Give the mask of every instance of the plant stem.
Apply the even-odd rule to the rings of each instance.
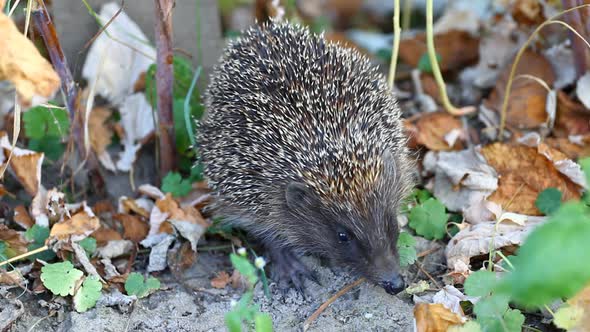
[[[405,0],[404,3],[403,10],[402,25],[402,29],[407,31],[410,27],[411,21],[411,17],[413,4],[413,0]]]
[[[399,50],[399,46],[401,37],[401,31],[399,19],[400,17],[400,0],[394,0],[394,5],[393,26],[394,34],[392,50],[388,80],[388,84],[390,91],[394,91],[393,90],[395,78],[396,67]]]
[[[567,13],[586,7],[590,7],[590,3],[582,5],[567,9],[555,15],[538,26],[521,47],[516,55],[512,64],[505,91],[504,98],[501,110],[499,131],[498,138],[502,138],[503,137],[509,98],[510,96],[511,88],[518,63],[524,52],[542,28],[551,24],[561,24],[571,31],[588,45],[588,43],[579,33],[566,23],[555,19]]]
[[[439,88],[440,97],[444,107],[450,114],[457,116],[464,115],[475,111],[476,107],[466,107],[459,109],[452,105],[447,95],[446,88],[436,56],[436,52],[434,43],[433,22],[433,0],[426,0],[426,16],[427,20],[426,25],[426,37],[428,54],[433,74]]]
[[[155,0],[155,35],[157,54],[156,84],[158,113],[158,127],[160,171],[160,180],[168,173],[175,168],[175,158],[174,151],[176,150],[173,120],[173,104],[172,97],[174,73],[173,74],[172,27],[172,12],[174,0]]]

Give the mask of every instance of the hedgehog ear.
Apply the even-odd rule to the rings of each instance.
[[[302,209],[308,209],[313,207],[317,205],[317,200],[315,196],[311,190],[304,184],[299,182],[292,182],[287,185],[285,192],[286,202],[288,207],[293,210]]]

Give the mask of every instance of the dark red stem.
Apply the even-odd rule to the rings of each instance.
[[[175,142],[172,107],[173,107],[172,93],[174,76],[173,71],[173,58],[172,37],[173,33],[172,22],[172,11],[174,4],[174,0],[155,0],[155,39],[157,51],[157,64],[156,81],[157,101],[159,125],[159,143],[160,179],[175,168]]]

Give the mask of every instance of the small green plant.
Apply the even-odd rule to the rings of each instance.
[[[64,139],[68,137],[70,124],[68,115],[66,110],[57,106],[49,105],[47,106],[40,106],[34,107],[23,114],[23,120],[25,132],[25,136],[29,139],[28,144],[29,149],[40,152],[44,152],[47,157],[52,160],[56,160],[60,158],[65,149]]]
[[[537,209],[542,213],[546,215],[550,215],[554,213],[561,205],[562,193],[556,188],[547,188],[539,194],[535,202]]]
[[[556,299],[570,298],[582,290],[590,281],[590,265],[584,263],[590,250],[590,244],[587,240],[590,236],[590,207],[581,201],[572,201],[555,207],[558,196],[555,190],[546,191],[536,202],[539,209],[551,215],[548,221],[535,229],[527,238],[514,257],[505,258],[505,269],[509,271],[499,280],[491,270],[474,272],[465,282],[465,294],[472,296],[480,296],[480,300],[474,305],[474,312],[477,316],[477,322],[484,331],[520,331],[525,318],[519,310],[509,308],[508,303],[514,303],[529,308],[538,308],[546,306]],[[590,158],[580,162],[587,177],[590,177]],[[563,320],[563,316],[571,317],[574,313],[564,310],[555,319]]]
[[[415,262],[417,258],[417,254],[415,249],[416,241],[413,236],[406,232],[401,232],[398,239],[397,243],[397,247],[399,255],[400,261],[400,265],[403,267],[409,266]]]
[[[430,75],[433,71],[432,65],[429,58],[428,53],[424,53],[420,58],[417,66],[420,71],[426,73],[430,73]],[[436,60],[437,62],[441,62],[441,58],[440,54],[436,53]]]
[[[449,216],[446,212],[445,206],[437,199],[432,197],[427,199],[418,205],[414,206],[411,210],[409,216],[409,226],[415,230],[417,234],[431,240],[434,239],[442,239],[446,233],[446,227]],[[416,196],[419,203],[421,199],[425,199],[425,197],[419,198],[421,197]]]
[[[232,302],[232,310],[226,314],[225,318],[226,326],[230,332],[240,332],[245,324],[249,331],[253,324],[255,332],[270,332],[273,330],[272,325],[272,320],[269,314],[261,312],[258,305],[254,303],[254,287],[259,280],[262,280],[266,292],[267,290],[266,277],[263,269],[266,261],[261,257],[257,257],[253,264],[248,260],[245,248],[239,248],[238,254],[230,253],[230,259],[234,267],[248,282],[248,288],[239,301]]]
[[[166,193],[171,193],[175,197],[180,197],[184,196],[188,194],[192,188],[192,185],[190,179],[183,179],[179,173],[174,172],[170,172],[163,178],[162,183],[161,190]]]
[[[48,227],[38,226],[40,225],[35,224],[25,232],[24,236],[26,240],[30,242],[27,248],[29,252],[41,247],[45,245],[45,242],[50,235],[50,231]],[[44,261],[48,261],[52,260],[56,257],[55,253],[51,250],[47,250],[42,252],[28,257],[29,260],[33,261],[37,259],[40,259]]]
[[[140,273],[134,272],[129,274],[124,286],[126,291],[128,295],[136,295],[139,299],[147,296],[160,288],[160,282],[157,278],[153,277],[148,277],[146,280]]]

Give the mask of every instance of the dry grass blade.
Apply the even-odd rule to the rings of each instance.
[[[7,260],[0,262],[0,267],[1,267],[12,262],[17,261],[22,259],[36,254],[50,249],[49,248],[48,246],[43,246],[41,247],[36,249],[17,256],[11,258]]]
[[[398,58],[400,39],[401,39],[400,16],[400,0],[394,0],[394,11],[393,24],[394,34],[392,51],[389,74],[388,79],[388,85],[390,90],[392,91],[394,86],[396,67],[397,62]]]
[[[553,24],[559,24],[564,26],[581,39],[590,49],[590,44],[572,27],[563,21],[555,20],[566,13],[590,6],[590,4],[585,4],[583,5],[577,6],[563,11],[552,17],[541,24],[536,28],[519,50],[512,65],[508,81],[506,87],[500,117],[499,138],[503,137],[506,120],[506,116],[511,89],[518,63],[524,52],[543,27]]]
[[[346,286],[333,296],[331,297],[318,308],[304,323],[303,327],[303,331],[307,331],[311,325],[327,307],[344,294],[351,290],[353,288],[359,285],[365,281],[365,278],[361,278]]]

